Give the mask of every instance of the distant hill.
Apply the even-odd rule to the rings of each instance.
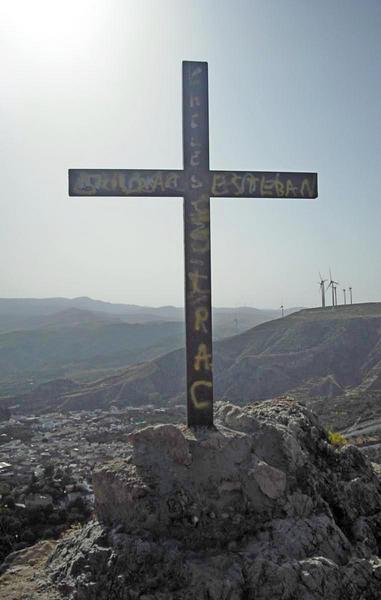
[[[335,308],[302,310],[283,319],[274,320],[260,325],[244,333],[216,343],[214,349],[215,397],[238,403],[256,401],[284,394],[293,394],[304,398],[315,397],[329,398],[371,392],[376,395],[381,389],[381,303],[372,303]],[[56,409],[75,409],[117,405],[163,404],[184,401],[185,376],[184,365],[184,350],[177,350],[142,364],[129,367],[117,375],[91,383],[76,385],[75,390],[55,393],[53,381],[50,395],[43,400],[37,389],[33,394],[14,398],[11,402],[18,403],[30,411],[44,411]]]
[[[73,378],[80,381],[89,381],[113,374],[117,371],[130,365],[156,358],[184,344],[183,309],[173,307],[153,308],[107,303],[86,298],[69,299],[54,298],[45,300],[25,299],[0,299],[0,396],[25,392],[37,385],[55,378]],[[237,309],[217,308],[213,314],[215,339],[221,339],[278,316],[278,311],[265,311],[248,307],[242,307]]]
[[[291,392],[329,397],[360,386],[364,389],[374,386],[381,372],[381,302],[333,308],[303,310],[286,318],[263,324],[237,337],[226,340],[217,349],[218,391],[222,397],[238,401],[243,397],[252,400],[264,399]]]
[[[39,327],[47,317],[57,315],[70,310],[77,310],[86,311],[97,314],[106,314],[125,321],[135,323],[139,322],[166,321],[181,321],[183,312],[181,308],[171,307],[154,308],[134,305],[109,303],[85,297],[73,298],[75,299],[61,298],[33,299],[14,299],[0,298],[0,331],[4,332]]]
[[[172,306],[152,307],[124,304],[110,303],[85,297],[73,298],[75,299],[61,298],[33,299],[14,299],[0,298],[0,332],[6,332],[36,328],[44,325],[48,317],[57,318],[61,314],[76,310],[86,311],[99,315],[104,314],[131,323],[142,323],[162,321],[184,321],[184,308]],[[249,307],[221,308],[213,308],[215,332],[217,338],[240,332],[263,322],[279,317],[281,311],[267,309],[265,310]],[[290,308],[285,313],[288,314],[297,310],[297,308]]]
[[[27,390],[40,383],[56,378],[68,377],[83,380],[96,379],[132,364],[152,359],[173,349],[182,346],[184,337],[183,324],[179,322],[160,322],[129,324],[112,315],[76,309],[69,309],[62,312],[39,319],[40,326],[33,329],[9,332],[0,334],[0,396]]]

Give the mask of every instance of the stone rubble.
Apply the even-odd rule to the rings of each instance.
[[[353,446],[338,448],[332,446],[317,419],[306,407],[285,398],[240,408],[229,404],[219,404],[216,416],[216,429],[192,431],[172,424],[150,426],[129,436],[131,453],[94,468],[93,482],[98,520],[93,520],[68,539],[59,543],[49,562],[50,576],[64,597],[71,600],[252,600],[376,600],[381,598],[381,483],[367,459]]]
[[[96,463],[104,462],[116,457],[125,457],[129,452],[128,435],[140,427],[163,421],[183,420],[184,407],[160,409],[153,407],[100,410],[58,413],[37,416],[13,415],[6,421],[0,423],[0,564],[10,552],[20,550],[41,539],[57,538],[71,524],[85,521],[93,508],[92,472]]]

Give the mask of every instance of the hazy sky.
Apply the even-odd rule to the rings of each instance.
[[[380,257],[381,253],[381,0],[4,0],[0,0],[0,172],[1,176],[0,223],[0,297],[90,296],[104,300],[152,305],[183,304],[182,199],[170,198],[68,198],[67,168],[182,168],[181,97],[181,60],[204,60],[209,62],[210,130],[210,153],[212,169],[319,171],[319,197],[316,201],[257,199],[212,199],[212,244],[213,304],[270,307],[319,304],[318,270],[327,276],[329,267],[342,286],[352,285],[355,301],[381,301]]]

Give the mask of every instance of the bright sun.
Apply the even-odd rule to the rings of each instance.
[[[0,27],[1,37],[11,51],[43,55],[45,60],[58,60],[75,58],[78,51],[87,46],[94,38],[102,23],[102,14],[108,2],[81,0],[13,0],[0,3]]]

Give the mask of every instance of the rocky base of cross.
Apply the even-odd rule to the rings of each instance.
[[[309,600],[320,598],[341,600],[375,599],[381,597],[381,484],[370,464],[355,447],[334,448],[329,442],[316,417],[301,405],[285,398],[240,408],[227,404],[218,406],[216,417],[217,431],[194,431],[170,425],[149,427],[130,436],[132,448],[125,460],[113,461],[96,469],[94,479],[98,520],[91,522],[74,536],[61,542],[51,558],[49,568],[53,580],[66,597],[81,600],[132,600],[137,598],[147,600]]]

